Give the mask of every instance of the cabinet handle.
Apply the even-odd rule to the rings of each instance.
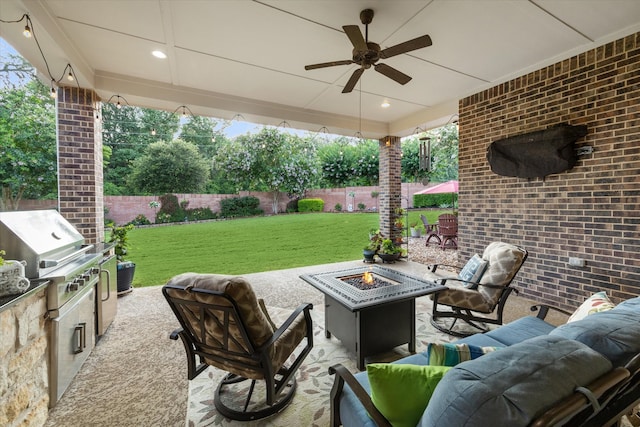
[[[101,270],[100,272],[101,274],[106,273],[107,281],[107,285],[106,283],[107,289],[107,297],[104,299],[101,300],[104,302],[110,299],[110,294],[111,280],[110,271],[106,270]]]
[[[82,322],[77,325],[74,329],[74,336],[75,334],[74,340],[77,344],[77,348],[73,352],[74,354],[78,354],[83,352],[86,347],[86,322]]]

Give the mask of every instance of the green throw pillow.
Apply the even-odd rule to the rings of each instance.
[[[367,365],[367,373],[371,388],[371,394],[372,402],[376,407],[394,427],[415,427],[419,421],[438,383],[451,367],[420,365],[381,363]]]
[[[445,343],[439,344],[429,343],[426,351],[429,361],[429,365],[436,366],[455,366],[462,362],[475,359],[487,353],[494,351],[502,347],[483,347],[467,344]]]

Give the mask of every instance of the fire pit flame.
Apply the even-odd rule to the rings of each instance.
[[[374,280],[373,275],[371,272],[364,272],[362,278],[362,279],[365,284],[369,285],[373,284]]]
[[[386,286],[393,285],[393,283],[376,276],[372,272],[368,271],[363,273],[340,277],[339,278],[340,280],[360,290],[370,290]]]

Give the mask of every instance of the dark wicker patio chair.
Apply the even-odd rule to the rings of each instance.
[[[217,410],[227,418],[244,421],[263,418],[278,412],[290,403],[296,388],[295,373],[313,346],[312,320],[310,314],[311,304],[301,304],[278,329],[273,323],[262,302],[258,300],[250,285],[243,278],[185,273],[171,279],[163,288],[163,293],[181,326],[171,334],[171,340],[181,338],[187,354],[189,380],[195,378],[210,365],[228,372],[215,391],[214,403]],[[263,380],[266,391],[266,399],[258,399],[249,407],[257,380]],[[298,355],[288,368],[285,364],[297,349]],[[238,404],[235,400],[236,395],[246,395],[246,399]],[[306,346],[299,345],[306,337]],[[249,385],[243,382],[247,379],[251,380]]]
[[[481,324],[485,323],[501,325],[503,321],[503,310],[508,297],[516,289],[509,286],[529,254],[524,248],[501,242],[493,242],[486,247],[481,258],[482,262],[476,264],[480,266],[484,265],[486,269],[479,275],[479,279],[473,280],[476,270],[467,276],[464,268],[457,276],[445,271],[437,272],[438,264],[431,266],[431,272],[427,274],[427,278],[438,281],[449,288],[432,295],[433,307],[431,324],[441,331],[451,335],[462,337],[476,333],[453,330],[457,320],[461,320],[479,330],[484,332],[488,329]],[[453,321],[448,327],[438,320],[452,317]],[[480,258],[475,256],[470,262]],[[441,310],[440,306],[446,307]]]

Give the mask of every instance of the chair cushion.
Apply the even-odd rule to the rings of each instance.
[[[489,284],[501,286],[507,286],[514,277],[525,258],[526,253],[521,249],[513,245],[502,242],[493,242],[486,247],[483,254],[483,259],[488,261],[488,265],[479,282],[481,284]],[[478,289],[489,305],[496,306],[502,293],[502,289],[479,286]]]
[[[438,304],[442,304],[457,307],[463,308],[482,313],[490,313],[493,311],[494,305],[488,304],[483,295],[476,289],[467,288],[454,281],[448,281],[446,284],[447,288],[437,293]]]
[[[230,305],[229,301],[216,295],[189,293],[191,289],[196,288],[226,293],[235,302],[254,349],[260,347],[273,336],[274,331],[258,302],[255,294],[249,283],[241,277],[235,277],[211,274],[184,273],[172,278],[167,284],[180,286],[196,301],[220,305]],[[227,353],[223,356],[226,360],[220,361],[210,358],[206,359],[207,363],[248,378],[261,379],[263,375],[249,367],[241,368],[230,360],[233,359],[244,365],[251,365],[241,354],[247,355],[254,353],[244,345],[245,341],[240,331],[232,322],[229,333],[232,339],[228,340],[229,350],[239,353],[240,355],[234,358]],[[212,352],[223,349],[223,343],[227,341],[223,329],[216,326],[223,322],[223,313],[219,310],[209,310],[210,317],[207,318],[205,325],[206,334],[205,339]],[[201,336],[201,324],[198,312],[194,310],[193,314],[183,312],[183,317],[187,320],[196,335]],[[176,291],[168,288],[168,292],[171,297],[185,297],[184,291]],[[276,352],[275,345],[269,349],[268,356],[272,359]]]
[[[419,423],[421,427],[461,426],[470,427],[485,427],[489,425],[497,427],[523,427],[529,425],[532,420],[559,400],[568,396],[574,392],[575,387],[586,385],[612,368],[611,363],[602,355],[579,342],[546,335],[533,338],[488,354],[478,359],[460,364],[450,370],[439,383]]]
[[[580,320],[591,314],[598,312],[610,310],[614,308],[615,304],[610,301],[605,291],[601,291],[594,294],[582,303],[580,307],[571,315],[567,321],[568,323]]]
[[[484,260],[477,254],[474,255],[466,264],[460,272],[458,276],[462,281],[467,282],[478,282],[484,273],[488,263]],[[471,288],[475,288],[478,286],[474,283],[466,283],[465,286]]]
[[[589,315],[582,320],[562,325],[553,330],[550,335],[557,336],[579,341],[604,355],[616,366],[623,366],[634,356],[640,352],[640,317],[637,312],[626,311],[623,306],[622,310],[614,309]]]
[[[426,353],[429,359],[429,365],[434,366],[447,366],[452,367],[462,362],[475,359],[487,353],[494,351],[501,347],[488,346],[490,347],[483,347],[462,343],[429,343],[427,347]]]
[[[367,365],[367,373],[371,389],[371,400],[376,407],[394,427],[415,427],[428,403],[438,383],[451,368],[444,366],[422,366],[409,364],[376,363]]]

